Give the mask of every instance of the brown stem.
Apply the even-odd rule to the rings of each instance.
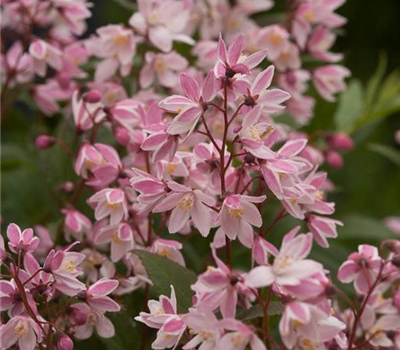
[[[385,264],[382,261],[381,266],[379,272],[375,281],[368,292],[363,302],[359,311],[357,312],[351,332],[348,345],[348,350],[352,350],[353,348],[353,344],[359,322],[369,299],[374,290],[380,281]]]
[[[275,226],[280,220],[286,216],[288,215],[283,207],[280,212],[278,214],[274,220],[266,229],[261,235],[262,236],[266,236]]]

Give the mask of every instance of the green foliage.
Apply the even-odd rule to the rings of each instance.
[[[394,114],[400,110],[400,70],[394,70],[385,78],[387,63],[386,56],[382,55],[376,71],[364,88],[361,82],[355,79],[351,80],[346,91],[340,96],[337,108],[334,117],[336,127],[338,131],[342,132],[351,133],[371,123],[379,121]]]
[[[400,167],[400,152],[395,149],[392,148],[384,145],[378,144],[369,144],[368,149],[378,154],[379,154],[388,159],[394,163],[399,167]]]
[[[238,315],[238,319],[245,321],[251,320],[256,318],[263,317],[263,311],[262,307],[258,304],[251,307],[247,310]],[[283,310],[283,305],[281,302],[277,301],[271,301],[268,306],[268,310],[267,312],[269,316],[273,316],[282,314]]]
[[[139,257],[146,269],[146,270],[158,293],[169,297],[171,293],[171,285],[174,286],[177,300],[178,312],[185,313],[192,305],[192,297],[194,293],[191,289],[191,285],[196,282],[196,274],[192,271],[164,257],[144,251],[134,251]]]

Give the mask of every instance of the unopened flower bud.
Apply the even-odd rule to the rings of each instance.
[[[116,127],[114,130],[114,134],[116,139],[118,143],[124,146],[127,146],[130,140],[130,138],[129,133],[127,129],[122,127]]]
[[[41,150],[47,149],[51,147],[55,144],[56,139],[54,137],[47,135],[41,135],[36,138],[35,143],[36,147]]]
[[[57,350],[72,350],[74,345],[73,342],[69,336],[65,334],[60,332],[62,334],[58,335],[57,333],[58,340],[57,338]]]
[[[87,319],[87,315],[81,311],[76,308],[71,308],[67,309],[67,312],[72,319],[74,323],[78,326],[84,325],[86,323]]]
[[[393,265],[399,268],[400,268],[400,255],[396,255],[391,261]]]
[[[343,150],[347,151],[352,149],[354,147],[354,143],[350,136],[347,135],[342,133],[337,133],[339,134],[334,134],[329,137],[328,142],[331,147],[339,150]]]
[[[100,102],[102,97],[101,93],[97,90],[91,90],[83,95],[83,101],[87,103],[96,103]]]
[[[238,133],[242,130],[243,126],[241,125],[239,126],[238,126],[233,129],[233,133],[237,134]]]
[[[66,182],[60,185],[60,189],[65,192],[67,193],[71,193],[74,189],[75,187],[74,183],[73,183],[69,181],[67,182]]]
[[[71,81],[70,76],[67,74],[62,72],[57,75],[57,81],[60,87],[65,90],[69,88]]]
[[[337,152],[335,151],[328,151],[326,154],[326,161],[329,166],[335,169],[339,169],[343,167],[343,159],[341,155]]]

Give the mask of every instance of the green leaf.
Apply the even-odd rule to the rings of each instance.
[[[99,338],[104,345],[107,350],[132,350],[139,349],[141,343],[140,338],[140,333],[136,322],[129,316],[127,312],[121,311],[115,314],[108,314],[107,317],[109,317],[113,324],[115,328],[116,333],[114,337],[106,339],[102,338]]]
[[[238,319],[245,321],[250,320],[256,318],[263,317],[263,311],[262,307],[258,304],[251,307],[238,315]],[[269,316],[273,316],[282,314],[283,310],[283,305],[281,302],[277,301],[271,301],[268,306],[268,314]]]
[[[386,71],[387,67],[387,56],[385,53],[381,53],[379,57],[379,62],[376,70],[374,74],[370,79],[367,85],[365,90],[365,94],[364,103],[367,110],[372,107],[375,102],[375,99],[378,88],[382,81]]]
[[[335,123],[337,130],[343,132],[347,132],[351,131],[353,126],[360,116],[362,112],[363,94],[363,89],[361,83],[357,80],[353,80],[349,83],[347,91],[340,96],[338,106],[335,113],[334,117]]]
[[[170,286],[173,285],[176,293],[178,308],[178,312],[185,313],[193,305],[192,300],[193,292],[191,289],[191,285],[195,283],[197,279],[196,274],[192,271],[164,257],[141,250],[134,251],[139,257],[145,267],[148,274],[155,287],[160,294],[167,296],[171,295],[171,290]]]
[[[372,151],[385,157],[400,167],[400,152],[395,149],[392,148],[384,145],[378,144],[369,144],[368,149]]]

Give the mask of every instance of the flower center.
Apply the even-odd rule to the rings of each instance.
[[[127,42],[128,38],[126,36],[120,35],[118,35],[113,38],[114,43],[118,46],[124,46]]]
[[[244,341],[244,339],[243,335],[239,334],[235,334],[231,337],[231,341],[234,347],[237,348],[241,347],[243,345]]]
[[[175,171],[178,166],[178,164],[176,164],[170,163],[166,165],[166,169],[169,174],[172,175]]]
[[[113,242],[116,243],[120,243],[122,242],[120,238],[118,237],[118,233],[116,232],[114,233],[113,233],[110,235]]]
[[[21,321],[19,322],[18,322],[14,330],[14,333],[20,337],[25,337],[27,335],[28,331],[28,329],[25,323]]]
[[[189,211],[191,208],[193,204],[193,200],[190,198],[184,198],[179,201],[177,205],[178,208],[184,211]]]
[[[239,219],[240,218],[243,216],[244,210],[241,208],[234,208],[236,209],[231,209],[229,212],[229,213],[231,217]]]

